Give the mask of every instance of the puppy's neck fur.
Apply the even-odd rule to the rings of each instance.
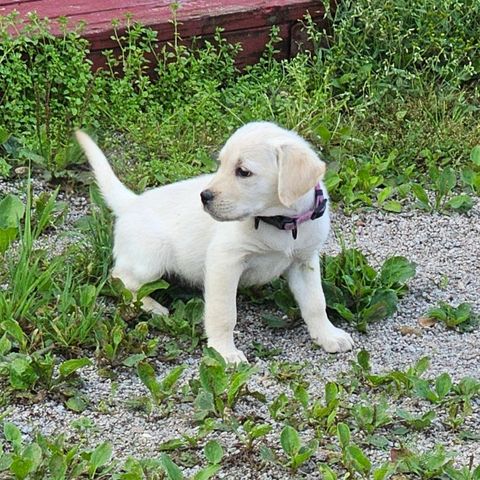
[[[299,215],[308,210],[311,209],[314,204],[315,200],[315,190],[311,188],[311,190],[294,202],[291,207],[287,207],[283,205],[280,205],[268,208],[263,212],[262,211],[261,216],[294,216]]]

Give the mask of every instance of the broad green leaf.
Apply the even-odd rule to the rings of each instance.
[[[414,369],[415,373],[419,376],[426,372],[430,366],[430,358],[427,356],[425,356],[421,358],[415,363]]]
[[[228,377],[225,370],[226,365],[215,358],[207,356],[203,358],[199,368],[199,376],[202,387],[213,394],[218,395],[224,392],[228,385]]]
[[[260,455],[262,459],[263,460],[272,463],[277,463],[277,459],[272,449],[269,448],[264,445],[260,445]]]
[[[394,213],[400,213],[402,210],[402,205],[399,201],[391,200],[386,202],[382,205],[383,210],[385,210]]]
[[[261,425],[257,425],[252,428],[249,432],[249,436],[252,440],[255,439],[259,438],[266,435],[267,434],[272,430],[272,426],[267,424],[263,424]]]
[[[7,250],[10,245],[16,238],[18,232],[18,228],[0,228],[0,254],[2,254],[7,251]]]
[[[63,453],[55,453],[50,457],[49,464],[49,470],[52,480],[64,480],[67,470],[67,464],[66,457]]]
[[[343,319],[344,319],[349,322],[353,322],[355,319],[355,315],[344,305],[339,303],[335,303],[330,307],[339,313]]]
[[[333,401],[337,399],[339,391],[338,388],[337,384],[334,382],[328,382],[325,386],[325,404],[328,405]]]
[[[451,391],[453,383],[449,374],[445,372],[438,377],[437,378],[435,384],[435,389],[439,399],[443,399]]]
[[[79,288],[79,297],[80,305],[84,307],[86,307],[91,306],[94,302],[97,296],[97,290],[95,286],[93,285],[85,285]]]
[[[155,291],[157,290],[161,290],[166,289],[169,287],[169,283],[162,279],[160,280],[143,285],[138,291],[137,293],[137,297],[136,297],[138,301],[149,295]]]
[[[0,472],[4,471],[9,469],[13,460],[13,454],[9,453],[11,454],[3,453],[0,448]]]
[[[469,397],[480,394],[480,381],[475,378],[471,377],[465,377],[461,379],[456,388],[456,392],[457,391],[462,395]]]
[[[332,136],[332,134],[327,127],[323,125],[320,125],[316,127],[316,132],[320,137],[323,141],[324,143],[328,143],[330,140]]]
[[[343,450],[350,442],[350,436],[351,438],[350,431],[348,425],[340,421],[337,425],[337,435],[341,446]]]
[[[375,469],[373,473],[373,480],[386,480],[392,472],[393,466],[388,462]]]
[[[161,451],[172,451],[180,448],[184,446],[186,441],[182,438],[175,438],[161,443],[157,448]]]
[[[288,456],[292,457],[296,455],[300,449],[301,446],[300,439],[298,432],[292,427],[287,425],[283,429],[280,436],[280,442],[283,449]]]
[[[4,435],[6,440],[11,443],[16,452],[21,446],[22,442],[22,436],[20,430],[13,423],[9,422],[5,422],[3,427]]]
[[[344,301],[344,296],[341,289],[335,285],[332,281],[322,279],[322,285],[327,303],[330,308],[333,308],[332,305],[339,304],[343,304],[345,300]]]
[[[21,390],[29,389],[34,385],[38,378],[38,376],[31,364],[31,360],[27,357],[17,357],[10,363],[9,368],[9,378],[11,386],[16,389]]]
[[[215,413],[216,411],[213,394],[208,391],[201,389],[196,398],[194,403],[195,409],[195,418],[197,421],[201,421],[211,413]]]
[[[129,367],[133,367],[137,365],[146,358],[145,354],[144,353],[140,353],[138,354],[133,354],[127,357],[122,363],[125,366]]]
[[[137,372],[141,381],[147,388],[155,399],[159,398],[161,391],[159,382],[157,380],[153,367],[147,362],[140,362],[137,366]]]
[[[430,202],[428,196],[426,192],[422,186],[418,184],[412,184],[412,192],[419,202],[421,207],[427,210],[431,210]]]
[[[16,480],[22,480],[26,478],[33,470],[33,464],[32,460],[22,457],[18,457],[13,460],[10,466],[10,470],[15,476]]]
[[[439,400],[438,395],[431,389],[428,381],[423,379],[415,379],[413,390],[416,396],[420,398],[428,400],[433,403],[437,403]]]
[[[397,294],[392,290],[378,290],[372,298],[368,307],[361,312],[361,317],[363,321],[369,323],[384,319],[392,315],[396,311],[397,303]]]
[[[370,360],[370,356],[369,352],[365,350],[362,350],[357,353],[357,361],[358,363],[362,368],[365,372],[369,372],[371,369]]]
[[[319,466],[318,467],[323,476],[323,480],[338,480],[338,476],[337,475],[328,465],[324,464],[319,464]]]
[[[374,446],[382,450],[387,448],[390,442],[388,438],[384,436],[380,435],[371,435],[366,438],[366,442],[369,444]]]
[[[67,377],[69,376],[79,369],[87,366],[91,366],[92,362],[87,358],[79,358],[77,359],[73,359],[62,362],[59,368],[59,372],[62,377]]]
[[[227,390],[227,405],[231,407],[233,406],[242,387],[246,384],[249,379],[257,370],[255,367],[246,366],[248,367],[237,367],[241,369],[235,372],[232,376],[229,383]]]
[[[309,459],[315,452],[318,447],[318,443],[315,439],[309,442],[307,446],[301,448],[299,452],[292,458],[292,467],[297,468]]]
[[[221,468],[220,465],[210,465],[205,468],[197,472],[193,478],[193,480],[207,480],[213,477],[219,470]]]
[[[28,340],[23,330],[16,320],[10,320],[12,319],[1,322],[0,326],[5,332],[9,336],[18,343],[20,347],[24,348]]]
[[[171,459],[166,453],[162,453],[160,457],[160,462],[169,480],[181,480],[184,478],[182,473],[180,469]]]
[[[446,203],[446,207],[457,211],[466,212],[472,208],[474,204],[473,199],[469,195],[465,194],[461,194],[453,197]]]
[[[23,458],[30,461],[32,466],[32,471],[35,471],[42,462],[42,450],[37,443],[32,443],[25,448],[22,454]]]
[[[370,472],[371,468],[371,462],[361,449],[357,445],[351,444],[346,446],[346,451],[349,456],[356,471],[362,474],[366,474]]]
[[[0,144],[4,144],[9,139],[10,135],[9,131],[5,129],[6,128],[0,126]]]
[[[90,465],[96,470],[101,467],[107,464],[111,460],[113,451],[111,442],[103,442],[95,448],[90,458]]]
[[[478,166],[480,166],[480,145],[476,145],[472,150],[471,153],[470,158],[473,163]]]
[[[414,276],[416,272],[416,264],[401,256],[394,256],[387,259],[382,266],[380,274],[380,282],[385,287],[391,287],[397,284],[403,284]]]
[[[66,407],[71,410],[78,413],[84,412],[87,407],[87,404],[85,400],[80,396],[75,395],[77,396],[70,397],[65,403]]]
[[[177,383],[179,379],[184,371],[186,367],[184,365],[180,365],[175,367],[161,380],[160,385],[161,390],[166,393],[170,393],[172,389]]]
[[[392,186],[388,186],[384,188],[377,194],[377,198],[378,202],[382,204],[388,198],[393,194],[394,189]]]
[[[214,440],[210,440],[205,446],[204,450],[205,456],[211,464],[219,464],[223,456],[223,451],[222,447],[218,441]]]
[[[0,338],[0,356],[5,355],[11,350],[11,343],[8,339],[5,332],[5,334]]]
[[[441,172],[438,185],[439,190],[440,194],[445,195],[449,192],[455,187],[457,179],[454,171],[451,167],[447,167]]]
[[[23,218],[25,211],[25,207],[21,200],[17,197],[13,195],[9,194],[3,198],[0,202],[0,229],[4,229],[17,228],[20,220]]]

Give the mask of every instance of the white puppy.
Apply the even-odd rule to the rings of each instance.
[[[76,135],[88,158],[103,196],[116,216],[114,239],[114,267],[111,276],[120,278],[126,287],[134,293],[142,285],[172,273],[189,283],[203,288],[205,299],[205,327],[209,346],[214,348],[229,362],[246,361],[245,355],[235,347],[233,333],[236,323],[236,297],[238,285],[262,285],[284,273],[308,328],[311,338],[329,352],[349,351],[354,343],[349,334],[331,324],[326,314],[326,305],[319,271],[319,250],[329,234],[330,221],[320,183],[325,171],[325,165],[306,142],[295,133],[268,122],[254,122],[241,127],[228,140],[219,154],[219,168],[215,174],[203,176],[153,189],[138,195],[126,188],[115,175],[103,153],[88,135],[78,130]],[[167,309],[151,298],[143,298],[143,309],[158,314],[168,314]],[[321,218],[309,219],[314,209]],[[297,228],[290,222],[297,217]],[[284,223],[289,230],[279,229]]]

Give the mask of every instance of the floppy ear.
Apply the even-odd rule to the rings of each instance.
[[[279,168],[278,177],[278,195],[281,203],[286,206],[289,207],[298,199],[312,189],[323,176],[326,169],[325,163],[318,158],[314,151],[306,146],[293,144],[287,144],[279,147],[278,158],[278,164]]]

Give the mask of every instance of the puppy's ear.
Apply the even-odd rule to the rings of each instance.
[[[289,207],[298,199],[312,189],[323,176],[326,169],[325,163],[320,160],[313,150],[306,146],[293,144],[285,144],[279,148],[278,155],[278,164],[279,168],[278,175],[278,195],[281,203],[286,206]]]

